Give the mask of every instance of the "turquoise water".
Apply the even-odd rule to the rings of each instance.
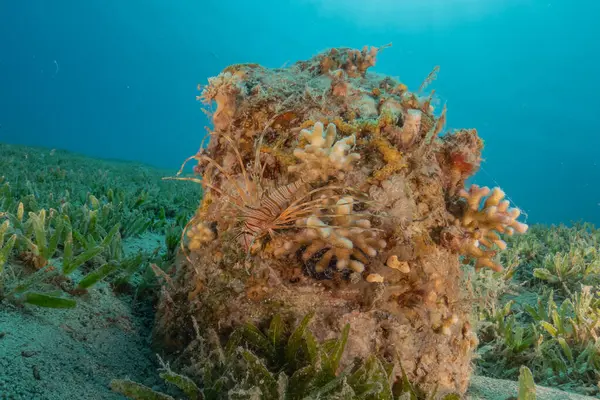
[[[370,313],[358,309],[363,300],[376,310],[382,288],[400,291],[389,297],[410,320],[416,303],[436,336],[452,331],[479,356],[463,364],[474,366],[469,399],[507,398],[516,393],[516,381],[527,366],[536,383],[567,391],[599,396],[600,274],[600,231],[589,223],[600,224],[599,108],[600,78],[597,73],[600,3],[591,1],[485,0],[291,0],[266,1],[164,0],[32,0],[0,2],[0,400],[121,399],[123,379],[182,398],[179,392],[160,378],[157,370],[169,370],[157,355],[174,362],[171,366],[210,393],[212,383],[187,367],[181,349],[200,354],[188,316],[230,302],[258,301],[232,313],[232,321],[260,311],[267,288],[302,293],[307,288],[323,288],[323,305],[343,300],[347,280],[352,286],[348,317]],[[316,276],[316,258],[333,271],[327,246],[301,262],[289,257],[257,282],[247,263],[231,262],[226,235],[216,237],[227,208],[209,207],[214,198],[206,197],[202,223],[193,218],[203,194],[199,184],[167,180],[186,157],[196,153],[211,123],[201,109],[198,87],[234,63],[258,63],[269,68],[288,66],[334,47],[362,48],[366,45],[380,47],[374,72],[399,78],[414,93],[432,70],[440,72],[426,90],[434,89],[437,115],[447,105],[446,133],[458,128],[476,128],[485,142],[483,165],[470,183],[502,187],[511,203],[525,212],[518,220],[530,224],[529,232],[498,243],[487,226],[467,223],[479,202],[459,203],[452,192],[428,194],[429,183],[414,183],[424,197],[440,196],[441,213],[405,194],[403,178],[387,184],[389,205],[404,218],[387,247],[377,241],[377,263],[361,264],[365,273]],[[449,151],[419,174],[435,174],[437,163],[464,173],[471,167],[460,152]],[[458,269],[458,257],[480,258],[495,269],[472,273],[472,264],[463,266],[461,274],[441,273],[449,280],[441,286],[437,267]],[[268,334],[281,356],[291,330],[273,315]],[[306,83],[299,72],[292,112],[278,113],[278,123],[290,122],[308,97],[301,94]],[[249,73],[247,101],[256,106],[265,81]],[[256,209],[244,206],[236,228],[255,229]],[[387,166],[399,167],[398,153],[376,144]],[[490,239],[504,252],[476,253]],[[566,392],[538,391],[539,398],[567,398]],[[209,327],[214,310],[199,314],[198,324]],[[221,298],[212,305],[212,295],[226,289],[237,300]],[[273,374],[295,365],[268,361]],[[218,373],[219,364],[199,355],[198,359]],[[443,248],[444,253],[427,265],[426,256]],[[497,190],[488,210],[502,206]],[[465,136],[470,153],[480,143]],[[388,336],[388,328],[373,331],[374,338]],[[362,85],[375,99],[378,86]],[[409,163],[429,152],[409,153]],[[285,155],[272,154],[276,162],[285,165]],[[300,235],[301,253],[310,246]],[[346,110],[329,97],[345,119]],[[462,303],[471,305],[468,322]],[[270,251],[281,243],[269,238]],[[255,338],[264,334],[245,326]],[[301,334],[308,350],[310,334]],[[285,72],[277,75],[277,82],[285,82]],[[464,312],[465,325],[455,325]],[[356,281],[360,274],[371,287]],[[195,265],[187,255],[200,256]],[[406,344],[390,340],[397,349]],[[287,92],[277,84],[274,93]]]
[[[256,62],[272,68],[307,58],[328,47],[394,44],[380,55],[375,71],[399,77],[414,91],[435,64],[442,68],[433,87],[448,106],[448,128],[476,127],[486,142],[484,169],[476,176],[477,183],[502,186],[514,202],[528,213],[529,222],[559,223],[582,220],[600,223],[600,169],[597,156],[600,140],[597,132],[600,78],[596,72],[599,2],[590,1],[526,1],[422,0],[417,7],[408,1],[226,1],[72,1],[1,2],[0,6],[0,141],[65,149],[94,156],[140,161],[161,167],[175,168],[183,158],[196,151],[208,123],[195,99],[196,87],[231,63]]]

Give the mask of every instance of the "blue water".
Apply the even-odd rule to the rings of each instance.
[[[398,77],[414,90],[435,65],[442,67],[432,87],[448,105],[448,128],[477,127],[486,144],[483,169],[475,178],[476,183],[502,186],[514,202],[528,213],[528,222],[559,223],[582,219],[600,224],[600,99],[600,76],[597,72],[600,30],[600,3],[596,1],[478,0],[307,0],[303,1],[135,0],[7,0],[0,2],[0,141],[67,149],[99,157],[137,160],[162,167],[176,168],[184,158],[197,150],[208,123],[195,99],[197,86],[231,63],[256,62],[272,68],[307,58],[328,47],[394,44],[380,54],[375,71]]]

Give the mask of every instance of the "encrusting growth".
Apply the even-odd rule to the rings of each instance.
[[[190,251],[196,251],[200,249],[203,245],[211,241],[216,239],[216,235],[207,223],[201,222],[190,228],[187,232],[187,236],[189,239],[188,247]]]
[[[224,72],[215,77],[209,79],[209,84],[203,89],[202,94],[196,98],[202,101],[206,104],[210,104],[213,100],[217,103],[217,108],[214,112],[213,117],[213,122],[216,129],[221,129],[226,127],[231,121],[232,117],[235,113],[236,96],[242,96],[246,94],[245,88],[243,85],[242,76],[238,73]]]
[[[516,221],[520,212],[509,207],[502,191],[472,186],[467,192],[464,182],[479,169],[483,144],[475,128],[443,133],[447,107],[435,114],[435,94],[412,93],[398,80],[367,71],[375,64],[379,48],[332,49],[285,68],[268,69],[256,64],[239,64],[228,67],[204,89],[200,100],[217,103],[209,145],[191,158],[197,161],[193,175],[174,178],[203,184],[204,200],[187,232],[189,257],[182,257],[171,288],[162,291],[154,337],[175,355],[186,351],[192,318],[224,335],[249,322],[260,327],[279,313],[287,322],[300,321],[306,314],[314,314],[311,327],[317,340],[326,340],[349,325],[351,332],[339,371],[349,367],[355,358],[366,359],[375,355],[390,365],[391,379],[403,380],[403,373],[424,391],[436,391],[439,398],[452,392],[464,393],[468,385],[474,344],[470,321],[471,308],[461,289],[460,255],[476,258],[475,266],[499,269],[492,257],[505,246],[499,235],[525,232],[527,226]],[[435,78],[437,67],[422,86],[423,90]],[[194,362],[189,359],[189,370],[195,375]]]

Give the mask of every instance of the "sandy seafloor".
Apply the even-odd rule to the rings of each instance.
[[[100,284],[89,292],[88,296],[80,299],[75,309],[60,310],[31,307],[19,308],[5,304],[0,304],[0,399],[23,400],[108,400],[125,399],[120,395],[114,393],[107,387],[112,378],[128,378],[158,389],[164,388],[158,378],[156,358],[151,346],[151,314],[132,308],[132,298],[128,296],[117,296],[105,285]],[[516,382],[474,376],[466,399],[475,400],[505,400],[517,394],[518,386]],[[594,398],[541,387],[537,388],[537,398],[543,400],[581,400]],[[135,240],[135,246],[144,246],[155,247],[159,240],[156,235],[147,235]]]
[[[85,296],[79,298],[75,309],[49,309],[30,306],[18,308],[6,302],[0,304],[0,399],[23,400],[46,400],[123,399],[124,397],[111,391],[108,386],[111,379],[128,378],[152,387],[161,384],[157,371],[157,359],[151,347],[152,310],[142,303],[135,303],[131,295],[117,295],[104,283],[100,283]],[[126,253],[136,253],[140,250],[154,249],[164,243],[163,237],[153,234],[146,234],[141,237],[127,240],[124,244]]]

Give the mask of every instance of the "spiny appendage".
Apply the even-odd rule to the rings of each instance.
[[[268,235],[272,238],[281,230],[294,228],[297,220],[312,211],[311,201],[297,202],[304,197],[301,193],[306,192],[306,184],[302,179],[289,184],[280,186],[266,192],[253,204],[243,203],[233,211],[233,217],[241,223],[235,228],[237,232],[236,236],[246,251],[250,250],[257,241]]]

